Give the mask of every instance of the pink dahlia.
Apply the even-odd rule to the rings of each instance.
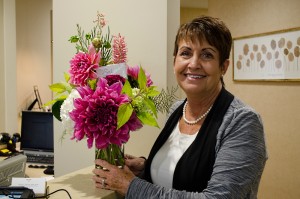
[[[136,66],[130,67],[128,65],[127,70],[128,77],[129,75],[132,79],[137,81],[139,72],[140,70],[140,68],[137,64]],[[146,71],[145,74],[146,72],[147,82],[147,87],[151,86],[153,83],[152,79],[151,81],[150,73],[149,75]]]
[[[73,139],[80,140],[87,136],[88,149],[92,147],[95,139],[95,147],[99,149],[106,148],[110,144],[115,144],[120,145],[127,142],[129,138],[129,131],[134,131],[141,127],[142,125],[138,118],[133,114],[128,122],[119,129],[117,131],[117,113],[120,105],[129,101],[128,95],[121,94],[122,86],[123,86],[121,82],[117,82],[109,86],[106,79],[100,78],[97,84],[96,90],[94,91],[87,86],[79,87],[78,91],[81,97],[74,100],[74,110],[70,114],[71,119],[75,122],[74,129]]]
[[[117,36],[113,36],[113,61],[115,64],[122,63],[126,63],[127,59],[127,50],[125,41],[124,36],[123,38],[120,34]]]
[[[98,64],[101,58],[101,53],[99,50],[98,54],[92,44],[91,46],[90,44],[88,53],[79,52],[71,59],[70,63],[70,67],[69,71],[70,75],[70,83],[71,83],[78,86],[83,86],[87,85],[87,80],[89,79],[93,79],[97,77],[95,71],[98,67]]]

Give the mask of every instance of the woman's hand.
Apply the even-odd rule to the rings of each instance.
[[[140,157],[139,158],[131,155],[126,154],[125,157],[125,165],[127,165],[132,172],[137,176],[144,170],[145,164],[145,159]]]
[[[135,176],[126,165],[125,165],[123,169],[117,167],[117,166],[109,164],[109,163],[105,161],[100,159],[96,159],[94,163],[106,169],[94,169],[93,172],[96,175],[92,177],[94,178],[93,179],[97,188],[107,189],[116,191],[122,195],[123,195],[124,197],[127,192],[130,183],[135,177]]]

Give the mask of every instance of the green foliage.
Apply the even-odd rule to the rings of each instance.
[[[101,26],[97,25],[88,33],[85,33],[77,23],[77,35],[71,36],[68,41],[72,42],[70,43],[75,43],[75,46],[77,50],[77,54],[79,51],[84,52],[88,52],[88,48],[90,44],[94,44],[92,39],[96,39],[98,40],[97,45],[93,45],[97,51],[98,52],[101,48],[101,55],[100,66],[104,66],[112,63],[111,56],[112,58],[112,48],[111,44],[112,40],[112,36],[110,34],[110,29],[108,25],[107,31],[106,35],[102,30]]]
[[[94,90],[96,89],[97,79],[91,79],[93,80],[88,80],[88,84],[91,89]]]
[[[155,86],[151,86],[149,87],[148,88],[148,92],[147,96],[150,97],[154,97],[160,94],[160,92],[156,90],[158,88]]]
[[[57,101],[53,104],[52,109],[53,116],[58,120],[61,121],[60,112],[60,108],[63,102],[64,101],[60,100],[58,101]]]
[[[122,93],[125,94],[131,98],[133,97],[132,90],[132,88],[128,80],[126,80],[125,83],[122,88]]]
[[[70,77],[66,72],[64,75],[66,82],[65,82],[55,83],[49,86],[50,90],[55,94],[55,98],[52,100],[44,104],[44,106],[48,106],[52,105],[52,112],[55,118],[61,121],[60,114],[60,108],[64,101],[68,96],[71,92],[74,87],[74,86],[68,83],[67,82],[69,81]]]
[[[146,124],[150,126],[159,127],[159,125],[158,125],[155,117],[152,117],[154,116],[150,113],[146,112],[139,112],[141,113],[137,114],[137,117],[141,120],[143,124]]]
[[[139,71],[138,77],[138,81],[139,89],[146,89],[147,87],[147,78],[144,71],[142,67],[141,67]]]
[[[153,114],[157,119],[157,113],[155,105],[153,101],[149,98],[144,98],[143,105],[149,109],[152,114],[153,112]]]
[[[156,87],[154,86],[147,87],[147,78],[143,69],[140,68],[137,81],[132,80],[126,80],[126,81],[122,89],[122,93],[127,95],[130,99],[129,103],[122,104],[119,108],[117,117],[118,123],[118,128],[122,127],[130,118],[134,110],[137,116],[143,124],[146,124],[152,126],[159,127],[156,120],[157,118],[157,113],[155,103],[152,98],[160,94],[160,92],[156,90]],[[138,86],[132,89],[132,85],[136,85]]]
[[[170,91],[167,87],[167,90],[162,89],[159,95],[155,96],[153,96],[153,100],[155,104],[156,109],[158,112],[165,113],[169,113],[170,108],[174,102],[178,100],[178,98],[175,93],[178,89],[178,85],[177,87],[174,88],[173,86],[171,90]]]
[[[71,36],[69,40],[68,41],[72,42],[70,43],[75,43],[79,41],[79,38],[76,34],[75,36]]]
[[[130,103],[126,103],[124,104],[123,104],[119,107],[117,115],[117,129],[118,129],[124,125],[130,118],[133,112],[133,109]]]

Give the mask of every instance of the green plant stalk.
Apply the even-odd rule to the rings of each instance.
[[[125,164],[124,155],[124,145],[120,146],[119,146],[115,144],[108,144],[110,145],[106,148],[102,149],[96,149],[95,154],[95,159],[100,159],[104,160],[113,165],[115,165],[121,168],[123,168],[124,164]],[[104,169],[101,166],[97,165],[96,164],[96,168]]]

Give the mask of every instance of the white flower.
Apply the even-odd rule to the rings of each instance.
[[[74,121],[70,118],[69,113],[70,112],[74,109],[74,104],[73,106],[74,99],[79,98],[80,98],[80,95],[76,89],[73,89],[67,98],[66,98],[61,106],[60,113],[60,115],[64,129],[65,129],[65,133],[69,134],[73,134],[74,130]]]

